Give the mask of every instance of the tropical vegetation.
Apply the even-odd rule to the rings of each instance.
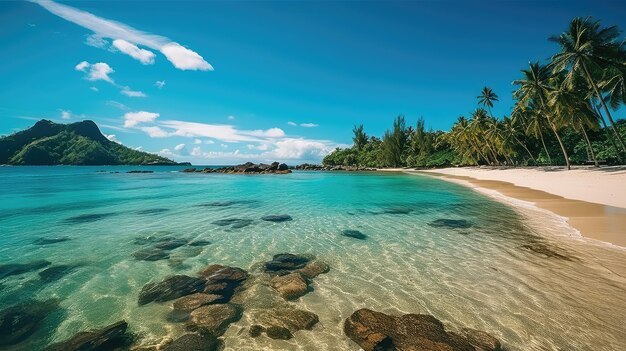
[[[499,100],[497,93],[485,86],[477,97],[477,108],[466,117],[461,115],[447,132],[427,130],[424,119],[420,117],[415,126],[406,127],[406,118],[401,115],[395,118],[391,129],[387,130],[381,139],[365,134],[363,125],[354,126],[353,147],[336,150],[324,158],[324,164],[331,165],[374,167],[433,167],[455,165],[564,165],[569,169],[572,164],[623,164],[626,160],[626,121],[617,119],[615,115],[623,110],[626,100],[626,42],[617,26],[603,27],[600,22],[591,18],[574,18],[563,33],[548,39],[560,48],[546,63],[530,62],[528,67],[521,70],[519,78],[511,83],[516,87],[513,96],[515,102],[509,116],[495,116],[491,110]]]

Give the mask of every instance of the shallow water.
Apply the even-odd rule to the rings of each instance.
[[[62,310],[46,318],[41,329],[16,349],[38,349],[47,344],[67,339],[75,333],[126,319],[132,331],[149,341],[183,333],[183,325],[164,322],[170,304],[137,305],[137,297],[142,285],[174,273],[194,275],[200,268],[214,262],[248,269],[280,252],[313,254],[331,265],[331,271],[314,279],[314,290],[292,304],[318,314],[320,321],[312,331],[299,331],[291,341],[247,337],[248,317],[232,324],[224,336],[226,350],[359,350],[342,332],[343,320],[358,308],[366,307],[388,313],[430,313],[452,328],[469,327],[487,331],[500,339],[508,350],[618,350],[626,344],[626,268],[626,251],[577,238],[559,219],[543,214],[540,226],[527,224],[525,214],[461,186],[424,176],[395,174],[299,172],[288,175],[258,175],[190,174],[173,172],[177,167],[152,167],[153,174],[127,174],[122,172],[140,167],[0,167],[0,264],[25,263],[42,259],[72,267],[60,277],[42,280],[37,270],[0,279],[0,300],[2,308],[31,299],[59,298]],[[134,244],[136,238],[150,235],[169,235],[183,238],[209,240],[212,244],[202,247],[183,247],[173,250],[169,260],[136,261],[131,254],[146,247]],[[294,220],[275,224],[259,220],[265,215],[289,214]],[[232,218],[252,220],[247,226],[216,225],[212,222]],[[364,241],[340,235],[346,229],[357,230],[368,236]],[[41,239],[71,239],[42,244]]]

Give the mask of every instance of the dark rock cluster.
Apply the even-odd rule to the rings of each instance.
[[[291,173],[288,166],[284,163],[274,162],[270,164],[262,164],[264,163],[255,164],[251,162],[248,162],[243,164],[218,168],[203,168],[205,169],[188,168],[181,171],[185,173],[216,173],[239,174],[286,174]]]
[[[375,171],[378,169],[369,167],[349,166],[342,166],[338,165],[336,166],[324,165],[320,165],[304,163],[304,164],[297,165],[293,168],[296,170],[313,171]]]

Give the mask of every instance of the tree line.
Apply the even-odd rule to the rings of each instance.
[[[324,158],[323,163],[329,165],[376,167],[432,167],[456,165],[564,165],[569,169],[571,164],[623,164],[626,160],[626,121],[613,117],[626,103],[626,42],[617,26],[603,27],[600,22],[591,18],[574,18],[562,34],[550,37],[549,41],[556,43],[560,50],[546,63],[530,62],[529,67],[522,69],[520,78],[511,83],[517,88],[513,93],[515,103],[509,116],[494,116],[491,109],[500,98],[490,87],[484,87],[477,97],[477,108],[466,117],[460,115],[448,132],[427,130],[424,119],[420,117],[415,126],[406,126],[406,118],[401,115],[395,118],[391,129],[386,130],[382,138],[366,135],[363,125],[354,126],[353,147],[342,149],[338,148]]]

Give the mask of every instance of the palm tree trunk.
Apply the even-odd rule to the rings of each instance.
[[[482,153],[479,147],[474,141],[470,139],[471,142],[474,148],[476,148],[477,151],[480,156],[481,157],[489,164],[490,162],[488,158]]]
[[[626,145],[619,132],[613,120],[609,110],[597,86],[593,80],[584,62],[582,62],[582,66],[589,82],[592,86],[603,107],[608,118],[612,128],[625,153],[626,153]]]
[[[558,133],[556,128],[553,124],[549,122],[550,126],[552,129],[559,143],[563,154],[565,158],[566,164],[568,170],[571,170],[571,168],[567,152]]]
[[[544,150],[545,151],[549,161],[549,164],[552,165],[552,161],[547,148],[544,139],[543,134],[540,130],[539,133],[539,134]]]
[[[599,167],[599,165],[594,152],[593,149],[592,145],[585,130],[584,126],[583,125],[582,130],[583,134],[587,143],[591,156],[594,162],[595,167]]]
[[[526,145],[521,142],[515,135],[513,135],[514,139],[524,148],[533,161],[534,162],[536,163],[536,161],[532,154],[526,146]]]

